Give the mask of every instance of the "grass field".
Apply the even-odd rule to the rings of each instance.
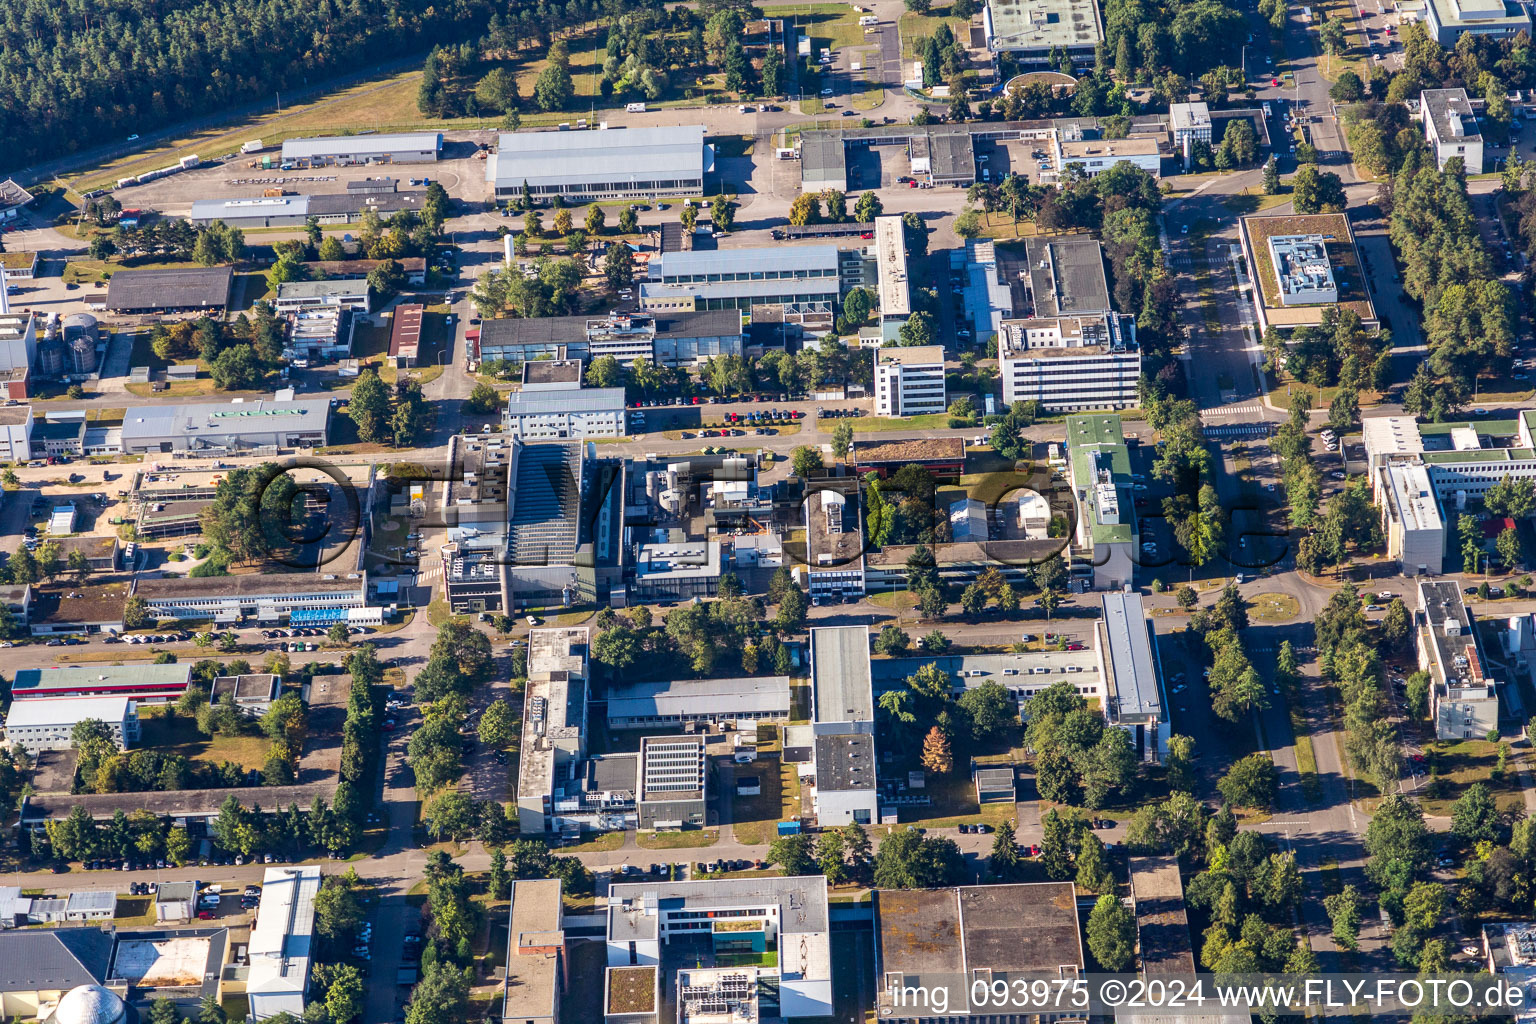
[[[901,39],[902,51],[902,59],[907,62],[915,56],[914,43],[917,38],[934,35],[940,24],[948,23],[956,38],[963,41],[967,39],[965,22],[948,15],[949,6],[932,8],[929,14],[925,15],[909,11],[902,13],[898,21],[898,27]]]
[[[639,832],[636,837],[638,845],[646,849],[662,850],[671,849],[688,849],[705,847],[715,844],[719,839],[719,830],[710,828],[671,832]]]
[[[1448,816],[1455,801],[1473,784],[1480,782],[1487,787],[1500,812],[1519,811],[1523,806],[1519,774],[1511,763],[1500,780],[1492,777],[1496,766],[1498,745],[1484,740],[1466,740],[1452,743],[1436,742],[1426,747],[1445,790],[1435,798],[1428,797],[1422,785],[1417,792],[1426,815]]]
[[[1298,600],[1291,595],[1279,593],[1262,593],[1250,600],[1248,606],[1250,618],[1258,621],[1277,623],[1292,621],[1299,613],[1300,609]]]
[[[190,759],[212,764],[228,761],[236,763],[247,769],[260,769],[271,743],[264,735],[219,736],[207,737],[198,732],[194,723],[185,717],[154,713],[161,709],[142,709],[141,714],[142,746],[159,750],[165,753],[178,753]]]
[[[933,803],[926,807],[902,808],[902,825],[911,825],[923,828],[942,828],[953,827],[963,822],[984,822],[995,826],[1014,817],[1014,803],[1000,802],[978,805],[974,785],[968,773],[961,772],[948,775],[927,775],[925,793]]]
[[[877,432],[910,429],[931,429],[947,427],[948,413],[919,414],[908,417],[859,417],[847,420],[855,433]]]
[[[770,843],[776,836],[777,822],[799,818],[801,795],[797,766],[781,761],[781,737],[777,726],[765,726],[758,729],[758,761],[737,768],[737,777],[744,774],[755,775],[761,780],[761,792],[758,796],[734,800],[732,805],[733,835],[738,842],[751,845]]]

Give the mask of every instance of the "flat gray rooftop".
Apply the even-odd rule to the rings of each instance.
[[[1100,242],[1088,236],[1058,236],[1031,239],[1026,242],[1029,279],[1034,300],[1036,317],[1055,317],[1107,312],[1111,307]]]
[[[867,626],[842,626],[811,629],[811,664],[816,723],[873,722],[873,699]]]
[[[866,792],[875,789],[875,761],[873,737],[867,734],[849,733],[816,736],[814,758],[817,792]]]
[[[1155,665],[1148,633],[1149,626],[1140,594],[1109,591],[1102,595],[1103,627],[1105,635],[1107,684],[1110,718],[1112,722],[1132,717],[1160,718],[1163,712]]]

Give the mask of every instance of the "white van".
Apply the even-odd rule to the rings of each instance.
[[[626,112],[633,113],[641,113],[646,112],[647,106],[645,102],[633,102],[626,105]]]

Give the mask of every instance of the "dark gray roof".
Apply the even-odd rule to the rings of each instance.
[[[1035,305],[1035,317],[1058,317],[1111,311],[1110,302],[1100,243],[1089,236],[1057,236],[1031,239],[1026,242],[1028,269]]]
[[[973,136],[969,133],[934,134],[931,138],[931,174],[937,179],[962,178],[974,178],[976,172],[973,144]]]
[[[0,182],[0,209],[5,209],[24,206],[32,200],[33,196],[14,180],[9,178]]]
[[[817,736],[815,740],[815,755],[816,789],[821,792],[871,791],[875,786],[874,737],[860,733],[842,734]]]
[[[0,992],[9,992],[59,989],[68,990],[81,985],[102,983],[106,976],[113,944],[111,933],[95,928],[77,928],[61,930],[11,930],[0,932]]]
[[[525,363],[523,369],[523,384],[580,384],[582,379],[581,360],[538,360]]]
[[[106,305],[108,309],[125,311],[171,309],[222,309],[228,306],[234,268],[228,266],[203,268],[173,268],[119,271],[112,276],[108,286]]]
[[[515,449],[517,457],[508,550],[512,564],[558,565],[570,564],[578,542],[582,461],[582,444],[566,442],[522,445]]]
[[[1467,141],[1480,140],[1480,129],[1465,88],[1422,90],[1421,102],[1427,109],[1440,141],[1446,143],[1455,140]]]
[[[45,440],[66,440],[79,438],[85,433],[86,427],[85,421],[65,421],[44,420],[34,421],[30,435],[30,440],[34,442]]]

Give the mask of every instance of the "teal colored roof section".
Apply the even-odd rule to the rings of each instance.
[[[1130,465],[1120,417],[1111,413],[1067,417],[1067,440],[1073,467],[1073,484],[1084,493],[1083,503],[1084,513],[1094,517],[1090,525],[1090,536],[1094,544],[1131,543],[1136,535],[1134,507],[1130,483]],[[1116,489],[1120,522],[1111,524],[1100,523],[1094,490],[1095,470],[1109,468]]]

